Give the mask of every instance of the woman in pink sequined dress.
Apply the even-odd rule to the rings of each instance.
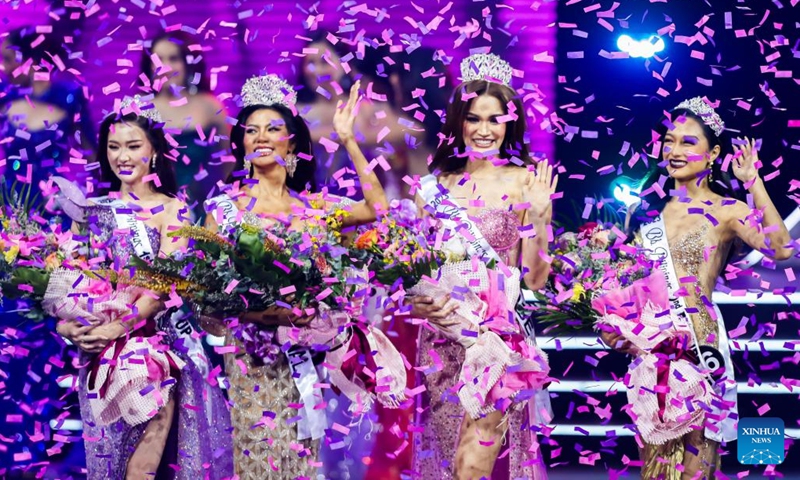
[[[549,370],[546,358],[520,326],[514,312],[521,279],[531,290],[543,287],[549,273],[549,265],[540,254],[548,248],[547,232],[552,212],[551,199],[557,180],[550,166],[541,161],[534,169],[524,138],[526,128],[522,105],[515,91],[508,86],[512,68],[494,55],[476,55],[462,62],[462,85],[458,87],[448,109],[442,137],[450,140],[442,143],[429,168],[438,181],[437,189],[450,197],[443,202],[466,213],[501,261],[489,263],[488,269],[473,255],[473,264],[480,264],[481,288],[473,288],[477,279],[465,278],[480,312],[480,327],[474,335],[452,335],[456,317],[468,316],[470,308],[455,287],[451,295],[411,295],[411,317],[428,319],[421,329],[418,363],[426,390],[418,398],[418,433],[414,442],[414,471],[419,479],[512,478],[547,478],[535,436],[536,426],[549,421],[550,411],[546,392],[541,388]],[[514,373],[512,367],[492,376],[494,386],[479,395],[470,393],[480,387],[482,373],[491,371],[496,362],[488,361],[484,372],[464,371],[474,344],[481,344],[485,332],[497,333],[492,349],[503,349],[521,365],[525,363],[532,374]],[[430,214],[442,218],[429,204],[424,192],[418,198],[418,205]],[[447,244],[458,245],[461,239],[457,233]]]

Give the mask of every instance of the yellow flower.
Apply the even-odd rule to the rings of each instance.
[[[584,295],[585,291],[584,287],[580,284],[576,284],[573,288],[573,294],[571,300],[571,301],[575,302],[579,301],[582,296]]]
[[[11,263],[15,260],[19,252],[19,246],[15,245],[13,245],[10,249],[5,252],[4,253],[4,258],[6,262],[10,264]]]

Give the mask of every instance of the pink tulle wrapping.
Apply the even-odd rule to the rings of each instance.
[[[183,369],[185,363],[159,343],[159,337],[132,337],[126,342],[114,361],[114,348],[106,349],[102,356],[93,389],[89,389],[89,405],[98,424],[109,425],[121,419],[133,426],[149,421],[166,402],[176,382],[164,383],[171,379],[170,371],[171,367],[170,359],[178,369]],[[102,386],[107,383],[105,394],[101,394]],[[112,364],[115,368],[111,373]]]
[[[89,388],[89,403],[97,422],[102,425],[109,425],[120,419],[133,426],[146,422],[153,417],[168,398],[175,382],[163,383],[171,378],[170,367],[184,368],[185,363],[161,344],[158,336],[149,337],[137,336],[135,331],[126,341],[112,343],[97,360],[98,364],[93,388]],[[143,289],[132,287],[113,288],[107,282],[90,278],[77,270],[57,269],[51,275],[43,301],[43,307],[46,312],[63,320],[75,320],[83,324],[99,326],[121,319],[131,314],[131,307],[141,295]],[[150,386],[149,392],[141,393]]]
[[[76,320],[83,324],[98,326],[122,318],[131,313],[131,307],[141,295],[143,290],[137,287],[122,287],[115,289],[105,280],[92,279],[78,270],[60,268],[52,271],[42,304],[44,311],[53,316],[65,320]]]
[[[433,275],[435,281],[423,280],[409,290],[410,294],[440,298],[449,294],[458,307],[448,320],[459,321],[455,326],[439,329],[445,338],[459,343],[465,347],[465,359],[459,375],[459,398],[467,413],[474,419],[499,409],[504,410],[511,404],[514,397],[521,392],[541,389],[548,380],[549,366],[546,355],[520,333],[519,328],[514,319],[514,309],[520,292],[519,271],[512,268],[512,279],[505,279],[495,270],[490,270],[481,262],[463,261],[445,265]]]
[[[642,437],[647,443],[659,445],[682,436],[703,424],[704,411],[700,405],[710,405],[712,394],[711,388],[705,376],[694,363],[683,358],[677,359],[657,352],[673,338],[686,339],[684,349],[692,348],[691,327],[670,310],[666,280],[662,272],[656,272],[648,277],[637,281],[628,287],[610,292],[592,301],[593,308],[601,314],[597,324],[609,325],[624,336],[632,345],[637,357],[630,365],[627,376],[627,394],[632,416]],[[666,385],[658,385],[658,367],[666,362],[668,366]],[[660,411],[657,390],[664,387],[665,401],[664,412]]]
[[[402,357],[396,348],[383,332],[368,325],[366,326],[351,322],[351,316],[342,311],[324,309],[305,327],[281,327],[277,328],[276,341],[281,345],[288,343],[307,348],[325,345],[336,348],[325,354],[331,383],[352,401],[354,408],[362,409],[370,406],[375,399],[385,406],[395,408],[405,399],[405,390],[407,379],[407,374]],[[351,337],[347,327],[363,330],[369,344],[369,352],[356,351],[355,354],[371,354],[378,369],[374,372],[378,390],[372,393],[357,376],[350,375],[340,370],[350,351]]]

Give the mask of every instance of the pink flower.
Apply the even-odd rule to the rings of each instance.
[[[85,292],[95,297],[109,297],[113,293],[113,289],[111,285],[108,281],[101,279],[91,279],[88,286],[86,287]]]

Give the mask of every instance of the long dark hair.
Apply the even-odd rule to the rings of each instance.
[[[318,93],[310,88],[306,80],[303,65],[303,60],[300,61],[297,73],[298,77],[296,82],[297,88],[297,102],[300,104],[308,104],[314,102]],[[342,40],[335,45],[331,44],[327,37],[327,33],[323,31],[319,31],[309,39],[305,46],[307,47],[313,44],[320,43],[327,45],[329,51],[335,53],[341,58],[346,57],[349,53]],[[352,85],[352,80],[350,76],[345,73],[340,84],[341,87],[346,93]]]
[[[422,121],[425,129],[425,145],[434,150],[438,144],[438,135],[442,128],[442,119],[447,108],[453,92],[453,85],[445,65],[439,57],[439,53],[429,47],[421,47],[410,52],[402,51],[394,56],[395,63],[386,67],[391,75],[395,75],[400,82],[401,98],[396,100],[399,108],[415,103],[421,103],[420,111],[426,115]],[[414,92],[425,92],[418,96],[413,97]],[[433,74],[424,74],[431,71]]]
[[[172,197],[177,195],[177,186],[172,164],[166,156],[169,146],[160,124],[156,124],[147,118],[132,113],[122,116],[115,114],[109,115],[101,122],[99,136],[99,143],[97,159],[100,165],[101,179],[103,183],[100,190],[113,191],[119,191],[121,187],[121,181],[111,169],[107,151],[108,145],[108,139],[112,125],[123,123],[140,127],[144,132],[156,155],[155,169],[152,162],[148,162],[150,173],[155,173],[159,178],[161,185],[153,184],[154,190],[159,193]]]
[[[713,150],[716,146],[720,146],[720,153],[712,163],[711,168],[701,173],[700,178],[707,177],[709,189],[713,192],[723,197],[742,200],[743,194],[741,187],[733,182],[729,174],[721,169],[725,155],[723,144],[724,133],[718,137],[702,118],[687,109],[675,109],[670,113],[672,121],[678,121],[681,117],[690,118],[698,122],[709,145],[709,150]],[[643,225],[653,220],[657,215],[661,213],[670,199],[669,192],[675,189],[675,181],[668,173],[665,166],[660,166],[649,173],[642,190],[642,204],[633,212],[628,230],[629,233],[635,233]],[[664,117],[656,130],[662,143],[666,134],[672,125],[670,118]],[[666,195],[662,198],[654,188],[654,184],[659,184]],[[658,163],[663,165],[663,148]]]
[[[244,144],[244,137],[247,121],[253,113],[263,109],[271,110],[280,114],[291,137],[291,142],[295,144],[294,154],[298,156],[296,169],[293,176],[287,176],[286,183],[287,187],[296,192],[310,191],[315,192],[317,187],[315,181],[316,161],[313,155],[311,135],[307,124],[299,115],[295,115],[287,106],[276,104],[270,105],[253,105],[243,108],[237,118],[237,123],[232,127],[231,140],[233,154],[236,160],[233,171],[227,179],[227,183],[231,183],[241,176],[241,172],[244,168],[245,149]]]
[[[199,52],[193,52],[188,48],[192,44],[197,43],[197,39],[188,33],[181,31],[175,31],[173,32],[163,32],[152,39],[149,49],[143,49],[141,61],[141,72],[152,82],[154,79],[154,70],[151,56],[153,52],[153,48],[160,42],[165,40],[178,46],[181,58],[184,64],[186,73],[183,87],[189,89],[191,94],[210,92],[210,81],[206,69],[205,56]],[[186,60],[190,56],[194,57],[194,62],[190,63]],[[198,82],[192,83],[196,76],[200,77]]]
[[[30,58],[34,66],[39,66],[46,63],[52,66],[53,62],[51,56],[59,55],[64,58],[62,54],[63,46],[53,39],[53,33],[42,34],[43,39],[35,48],[30,45],[37,39],[40,34],[36,32],[36,26],[24,26],[11,31],[4,39],[0,37],[0,41],[5,40],[13,50],[19,51],[22,57],[22,63],[26,62]],[[5,72],[8,76],[12,76],[12,72]]]
[[[526,164],[532,163],[527,145],[525,141],[526,123],[523,106],[521,101],[514,90],[507,86],[498,83],[481,80],[476,80],[464,83],[457,87],[448,106],[444,125],[442,129],[442,140],[429,167],[429,172],[452,172],[464,168],[468,160],[465,154],[465,143],[463,137],[463,125],[474,99],[480,96],[487,95],[497,98],[503,107],[504,114],[508,113],[508,103],[511,102],[516,108],[517,117],[513,122],[508,122],[505,136],[499,150],[499,156],[506,159],[516,157]],[[464,100],[463,96],[468,96],[470,100]],[[449,144],[450,138],[455,139]]]

